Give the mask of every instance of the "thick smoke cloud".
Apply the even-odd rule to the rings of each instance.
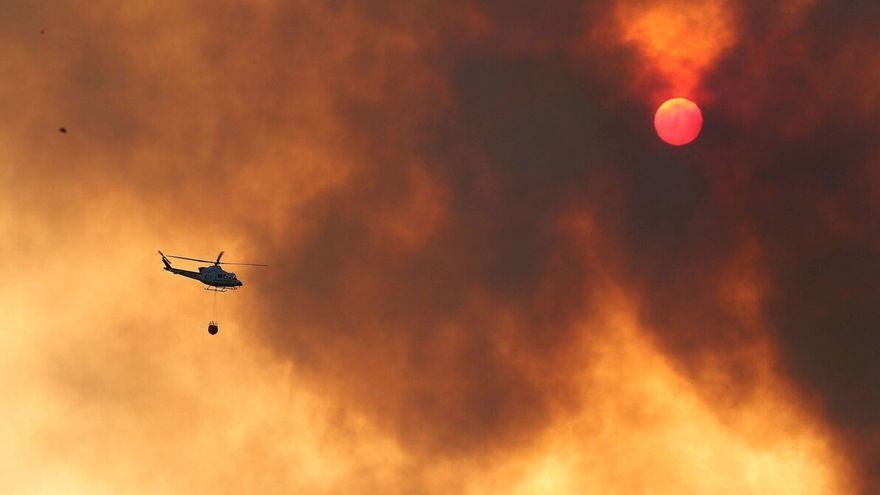
[[[619,1],[615,2],[273,2],[170,2],[142,8],[98,2],[91,5],[14,6],[0,23],[3,105],[4,256],[15,261],[14,287],[3,292],[11,322],[5,342],[17,351],[5,368],[25,370],[17,391],[34,391],[0,413],[27,428],[0,430],[8,444],[32,444],[10,489],[35,487],[36,465],[52,466],[45,490],[108,492],[133,483],[150,492],[243,491],[334,493],[640,493],[657,487],[678,493],[760,493],[770,484],[784,493],[872,493],[877,490],[879,398],[876,385],[877,251],[878,128],[877,7],[867,2]],[[239,260],[269,262],[266,272],[237,270],[247,286],[238,294],[220,296],[221,335],[194,335],[209,300],[155,268],[154,248],[205,257],[222,248]],[[670,148],[654,137],[650,117],[660,100],[683,93],[702,105],[706,125],[697,143]],[[224,454],[228,474],[200,456],[206,450]],[[84,290],[65,300],[58,279],[76,281]],[[40,313],[54,301],[58,323]],[[24,422],[25,413],[40,409],[44,416]],[[705,475],[686,476],[702,461]]]

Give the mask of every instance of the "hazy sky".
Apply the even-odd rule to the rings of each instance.
[[[880,492],[880,222],[880,3],[873,1],[768,0],[460,1],[279,1],[32,2],[15,0],[0,3],[0,246],[5,280],[0,290],[0,493],[493,494],[866,495]],[[164,273],[157,252],[267,263],[272,267],[235,269],[246,286],[216,299],[196,282]],[[696,100],[706,119],[701,137],[686,147],[667,146],[653,133],[653,111],[668,97]],[[212,317],[221,323],[218,336],[205,331]]]

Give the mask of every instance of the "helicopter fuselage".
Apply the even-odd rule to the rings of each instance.
[[[218,266],[199,267],[197,272],[175,268],[171,266],[165,266],[165,270],[169,272],[199,281],[206,285],[219,288],[234,289],[242,286],[244,284],[231,272],[227,272]]]

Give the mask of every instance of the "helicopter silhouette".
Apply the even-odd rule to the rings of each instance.
[[[169,272],[199,281],[208,286],[204,289],[220,292],[235,290],[243,286],[243,282],[237,278],[235,273],[226,271],[219,265],[230,265],[259,266],[264,267],[269,266],[264,264],[248,263],[233,263],[220,261],[224,253],[222,250],[214,261],[171,255],[165,255],[160,251],[158,251],[164,264],[164,269]],[[198,267],[198,271],[192,271],[176,268],[172,266],[168,258],[172,258],[212,264],[208,266]]]

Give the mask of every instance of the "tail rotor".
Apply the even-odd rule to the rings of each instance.
[[[165,266],[165,269],[170,271],[172,267],[169,260],[168,259],[161,251],[158,251],[158,252],[162,258],[162,261]]]

